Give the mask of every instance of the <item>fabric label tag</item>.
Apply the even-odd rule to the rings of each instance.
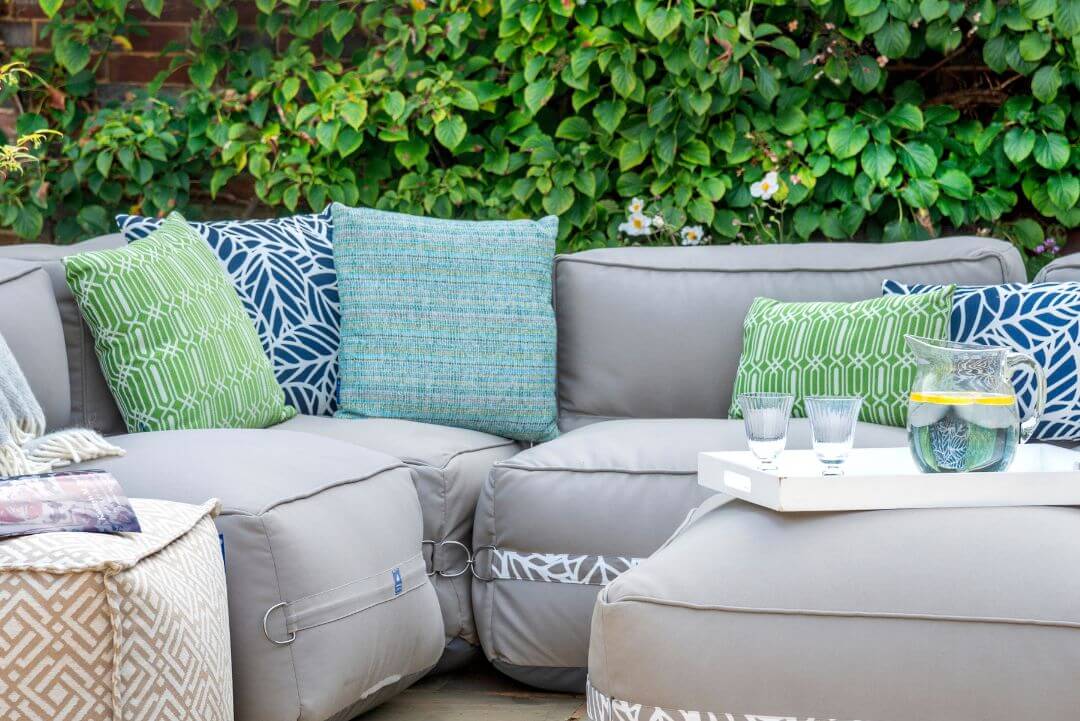
[[[401,594],[403,590],[403,580],[400,568],[396,568],[392,570],[392,577],[394,585],[394,592],[395,596]]]

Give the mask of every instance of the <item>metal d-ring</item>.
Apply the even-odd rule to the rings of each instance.
[[[455,578],[464,574],[469,571],[473,563],[472,555],[468,547],[462,542],[454,540],[444,540],[438,545],[455,545],[461,548],[465,554],[466,558],[463,568],[459,571],[451,573],[440,571],[438,572],[441,577],[448,578]]]
[[[474,548],[472,551],[472,557],[470,562],[472,574],[475,579],[482,582],[489,582],[494,580],[494,576],[488,577],[484,577],[477,574],[477,559],[482,551],[487,550],[494,552],[497,548],[493,545],[483,545]]]
[[[295,632],[290,632],[290,637],[283,641],[276,640],[270,636],[268,625],[268,620],[272,612],[278,609],[287,606],[287,602],[281,602],[268,609],[264,615],[263,624],[263,628],[264,634],[268,641],[276,645],[287,646],[294,642],[297,636]]]

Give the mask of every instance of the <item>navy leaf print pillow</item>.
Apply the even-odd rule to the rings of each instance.
[[[1030,355],[1044,368],[1047,382],[1047,400],[1044,414],[1033,436],[1040,440],[1080,440],[1080,301],[1080,282],[1044,282],[1029,284],[1016,283],[988,286],[955,286],[950,333],[950,340],[1004,347]],[[1035,384],[1030,374],[1020,372],[1013,379],[1021,417],[1027,417],[1033,404]],[[887,279],[883,284],[884,295],[923,293],[940,288],[936,285],[907,285]]]
[[[235,220],[190,224],[210,245],[229,274],[246,311],[252,319],[279,383],[285,392],[287,402],[304,415],[332,415],[336,408],[337,364],[340,322],[338,290],[332,250],[332,217],[328,207],[324,212],[273,219]],[[161,219],[120,214],[116,220],[126,240],[130,242],[145,237],[162,223]]]

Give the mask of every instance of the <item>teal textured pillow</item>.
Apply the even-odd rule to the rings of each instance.
[[[783,392],[795,395],[794,416],[805,417],[804,400],[807,395],[862,395],[861,421],[896,426],[906,425],[908,398],[915,375],[914,357],[908,352],[904,338],[906,334],[938,339],[947,339],[952,308],[953,286],[946,286],[924,295],[890,296],[855,302],[786,302],[756,297],[744,321],[743,349],[735,382],[730,417],[741,418],[737,395],[746,392]]]
[[[145,238],[121,248],[77,254],[64,259],[66,279],[95,338],[95,347],[106,379],[130,432],[208,428],[261,428],[287,420],[297,412],[286,403],[255,330],[221,264],[205,240],[175,212]]]
[[[333,204],[334,250],[342,312],[338,417],[390,417],[468,428],[525,441],[545,441],[557,436],[555,372],[556,330],[551,298],[551,276],[558,222],[554,216],[537,221],[447,221]]]

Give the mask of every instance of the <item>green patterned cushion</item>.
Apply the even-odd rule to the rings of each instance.
[[[558,221],[554,216],[537,221],[477,222],[440,220],[333,204],[334,249],[342,311],[339,417],[391,417],[468,428],[526,441],[544,441],[556,436],[555,352],[556,335],[551,296],[551,275]]]
[[[295,409],[287,405],[255,330],[222,266],[206,242],[175,212],[153,233],[122,248],[78,254],[64,260],[67,281],[95,339],[95,346],[104,374],[130,432],[204,428],[262,428],[295,416]]]
[[[786,392],[795,395],[794,416],[805,417],[804,398],[809,395],[861,395],[864,399],[859,419],[884,425],[905,426],[908,396],[914,379],[914,359],[905,347],[904,334],[940,339],[948,338],[953,286],[922,295],[884,297],[850,303],[836,302],[814,302],[792,303],[757,297],[744,320],[743,352],[738,367],[730,416],[738,419],[741,415],[736,396],[745,392]]]

